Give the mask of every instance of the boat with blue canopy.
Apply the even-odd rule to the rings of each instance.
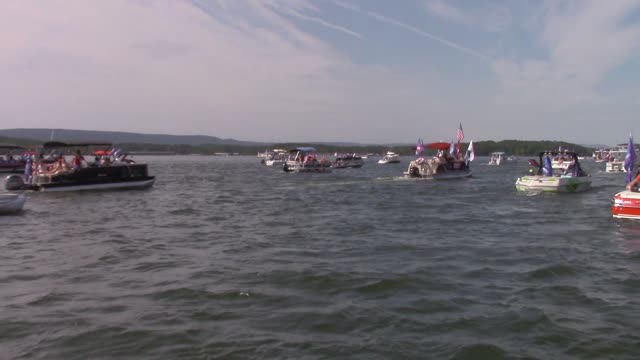
[[[313,147],[299,147],[289,150],[289,156],[283,167],[285,172],[313,172],[324,173],[331,172],[331,162],[325,158],[319,159],[316,154],[316,149]]]

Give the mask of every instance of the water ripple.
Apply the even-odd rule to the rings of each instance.
[[[2,218],[6,236],[0,239],[0,338],[3,359],[160,359],[266,358],[319,359],[638,359],[640,339],[636,332],[640,317],[639,285],[640,227],[636,222],[612,220],[609,208],[611,196],[624,185],[624,178],[598,172],[598,163],[583,164],[593,176],[593,190],[578,195],[530,194],[516,192],[513,182],[528,168],[525,161],[500,167],[480,166],[487,159],[476,158],[473,178],[448,182],[412,180],[401,176],[408,159],[399,165],[378,166],[373,158],[362,168],[323,174],[291,174],[261,166],[255,157],[148,157],[157,184],[147,191],[59,194],[30,194],[24,214]]]

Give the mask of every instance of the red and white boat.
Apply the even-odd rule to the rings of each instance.
[[[626,190],[616,194],[613,199],[611,207],[611,211],[614,218],[640,219],[640,192]]]
[[[410,162],[408,169],[404,174],[411,177],[440,180],[446,180],[471,177],[472,172],[469,166],[470,159],[467,161],[461,157],[456,158],[448,154],[451,144],[446,142],[437,142],[424,145],[424,148],[435,149],[439,151],[439,155],[431,159],[419,158]]]

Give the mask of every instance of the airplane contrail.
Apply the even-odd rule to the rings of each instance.
[[[377,20],[409,31],[438,42],[444,45],[457,50],[481,59],[487,61],[491,60],[488,56],[477,51],[442,38],[420,29],[397,20],[375,12],[363,9],[355,5],[346,3],[339,0],[334,0],[335,4],[341,7],[370,17]]]

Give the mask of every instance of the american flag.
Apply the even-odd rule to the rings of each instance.
[[[464,134],[463,129],[461,123],[457,131],[457,133],[456,135],[458,143],[460,143],[464,138]]]

